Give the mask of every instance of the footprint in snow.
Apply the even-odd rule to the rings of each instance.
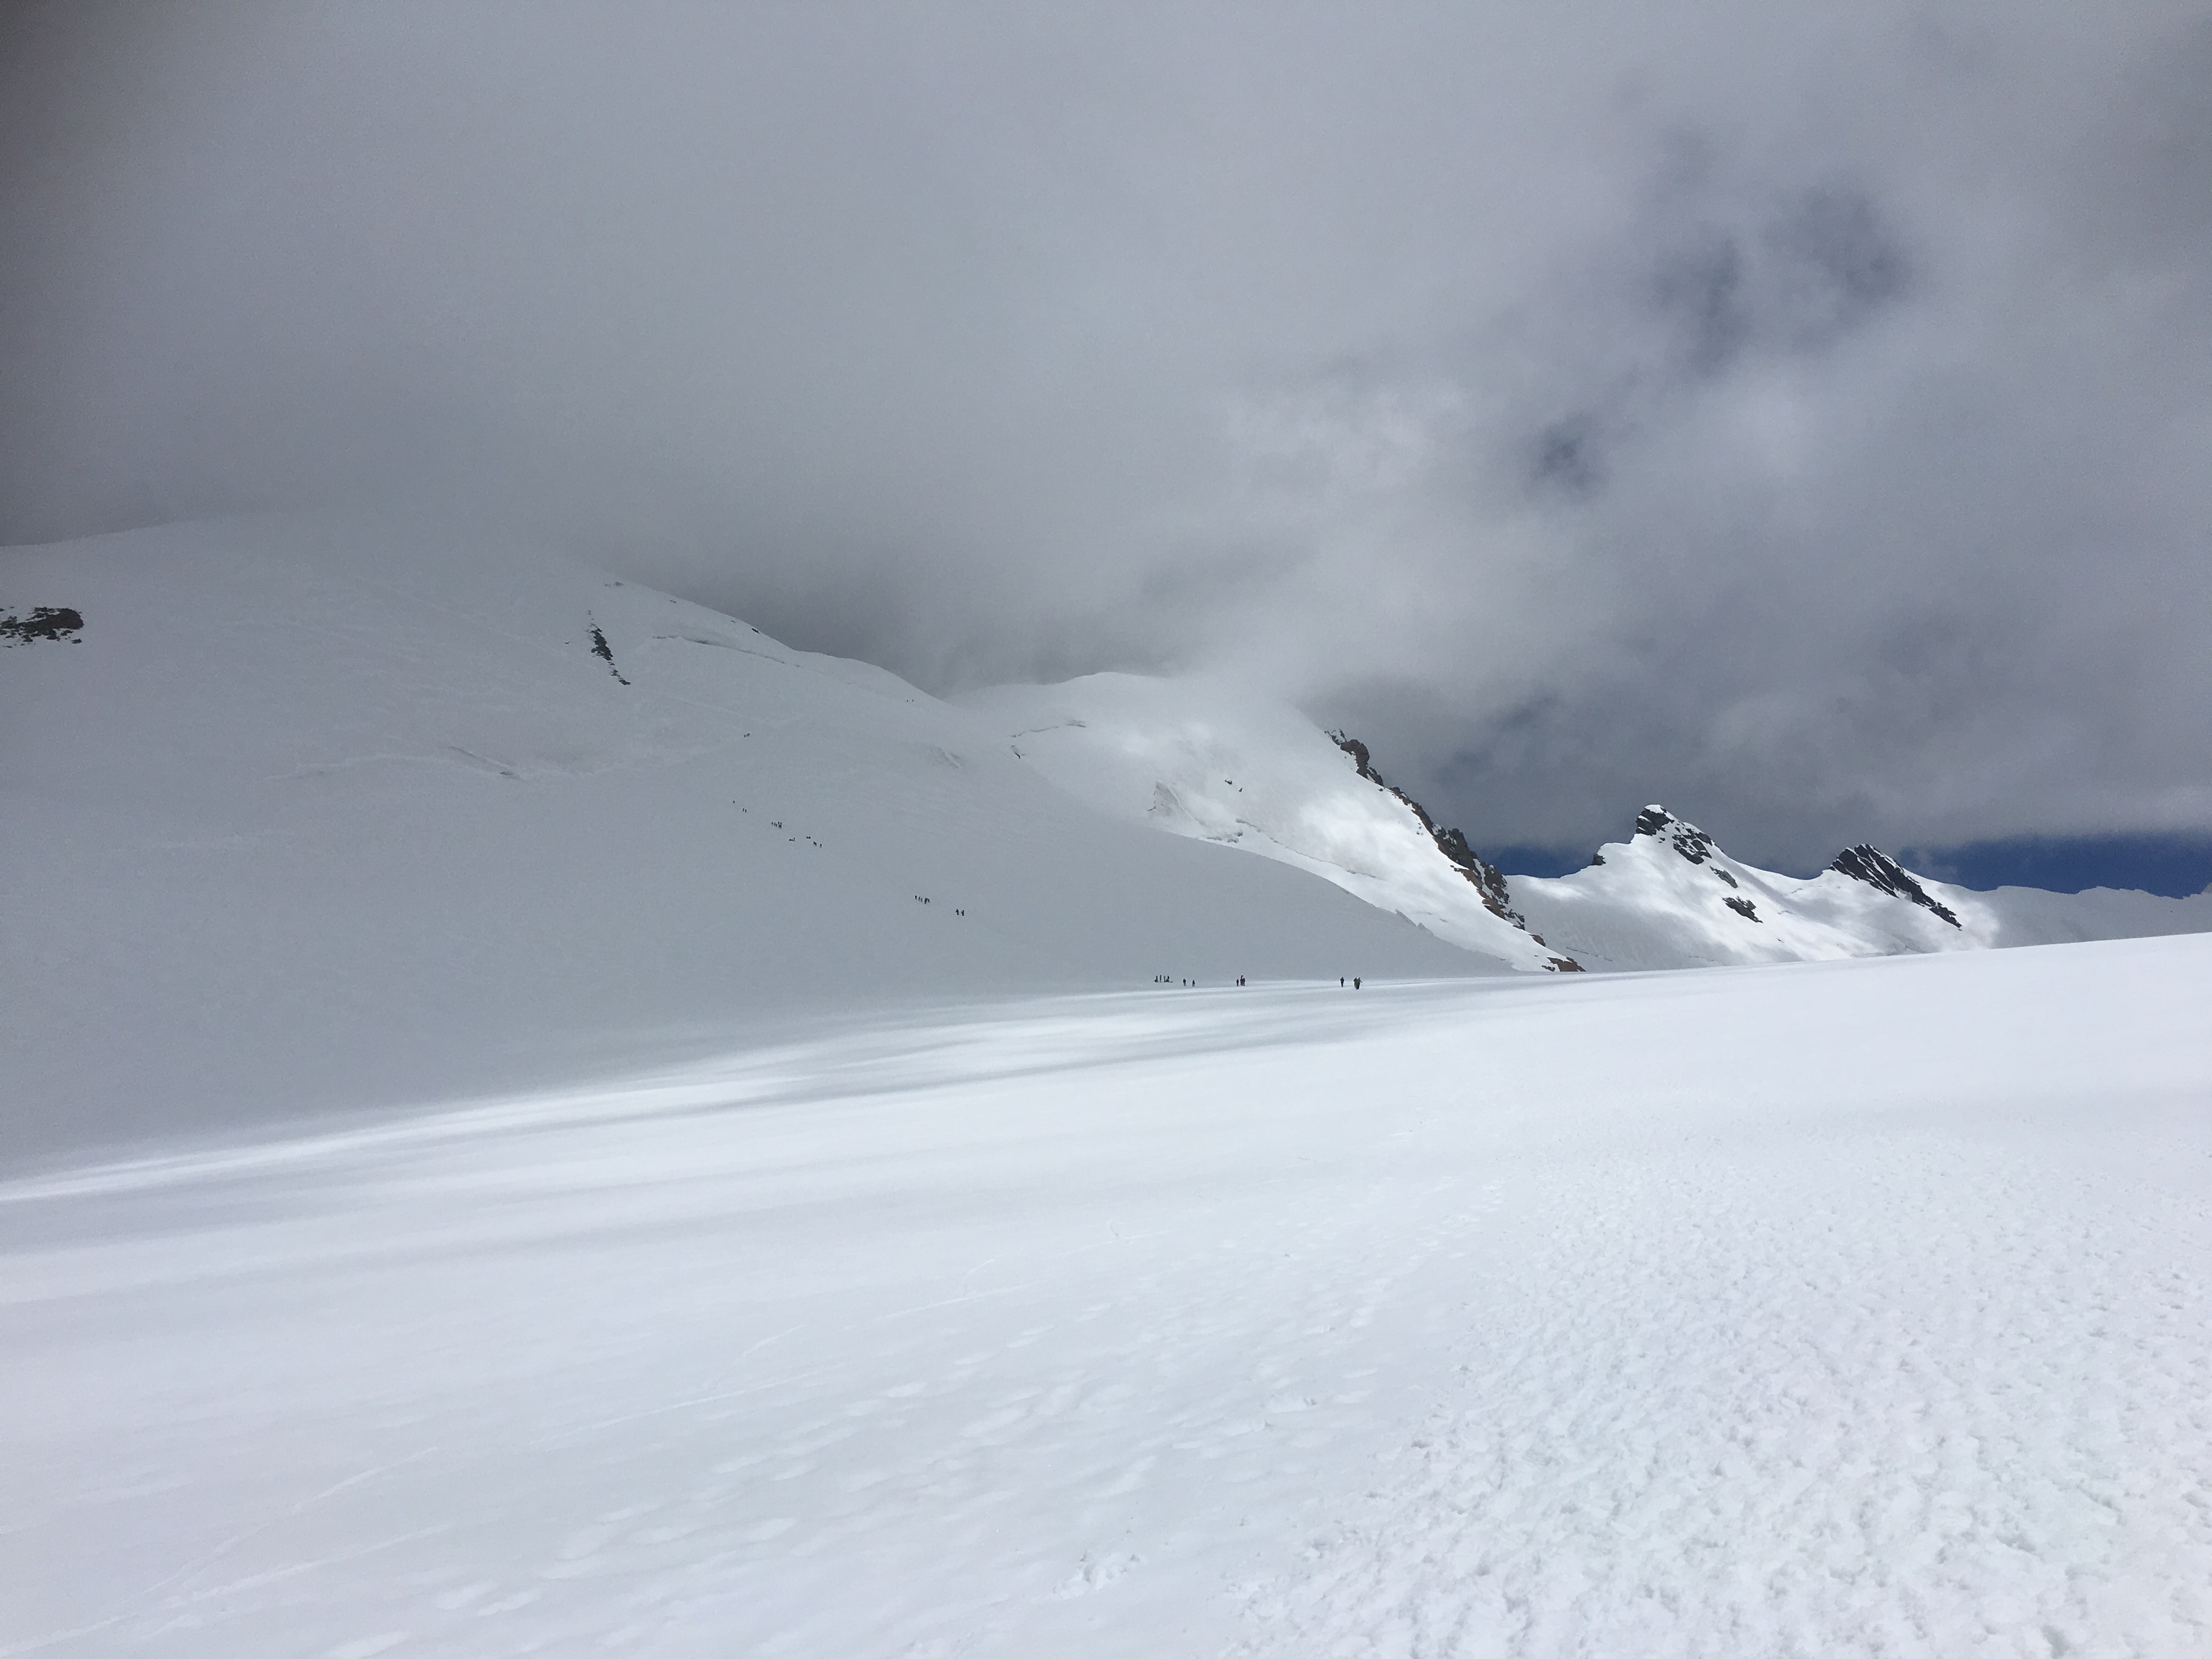
[[[1079,1570],[1055,1586],[1054,1595],[1062,1599],[1073,1599],[1093,1593],[1114,1583],[1143,1561],[1141,1556],[1119,1552],[1094,1559],[1086,1556]]]

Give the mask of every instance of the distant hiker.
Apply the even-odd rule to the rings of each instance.
[[[1352,981],[1352,988],[1357,989],[1361,988],[1362,981],[1359,977],[1355,976]]]
[[[1340,976],[1340,988],[1343,988],[1346,983],[1344,976]]]

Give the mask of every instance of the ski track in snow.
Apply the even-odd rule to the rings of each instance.
[[[2197,1035],[2212,948],[2191,939],[1599,981],[1175,994],[1020,1006],[942,1030],[859,1031],[619,1094],[540,1102],[2,1188],[0,1654],[315,1655],[2185,1655],[2212,1651],[2212,1055]]]

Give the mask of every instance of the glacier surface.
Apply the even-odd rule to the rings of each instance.
[[[0,1189],[0,1474],[9,1495],[0,1653],[341,1659],[617,1650],[696,1655],[2177,1655],[2212,1644],[2212,1049],[2201,1040],[2212,939],[2197,937],[1716,971],[1044,999],[908,1024],[876,1020],[659,1075],[357,1127],[46,1171]]]

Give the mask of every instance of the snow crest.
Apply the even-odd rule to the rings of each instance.
[[[1746,864],[1729,856],[1709,833],[1655,803],[1639,812],[1629,841],[1605,844],[1587,867],[1559,878],[1509,877],[1512,904],[1534,928],[1593,969],[1643,969],[1836,959],[2212,931],[2212,898],[2166,899],[2145,893],[2096,890],[2072,896],[2009,887],[1983,894],[1911,873],[1881,849],[1863,843],[1847,849],[1814,878],[1795,878]]]
[[[1440,830],[1416,801],[1383,781],[1358,740],[1325,733],[1291,707],[1206,678],[1159,678],[1107,672],[1049,686],[1004,686],[969,694],[957,701],[995,723],[1012,753],[1076,799],[1120,818],[1248,852],[1308,872],[1472,953],[1519,971],[1560,971],[1577,965],[1530,933],[1504,902],[1504,879],[1471,851],[1456,830]]]

